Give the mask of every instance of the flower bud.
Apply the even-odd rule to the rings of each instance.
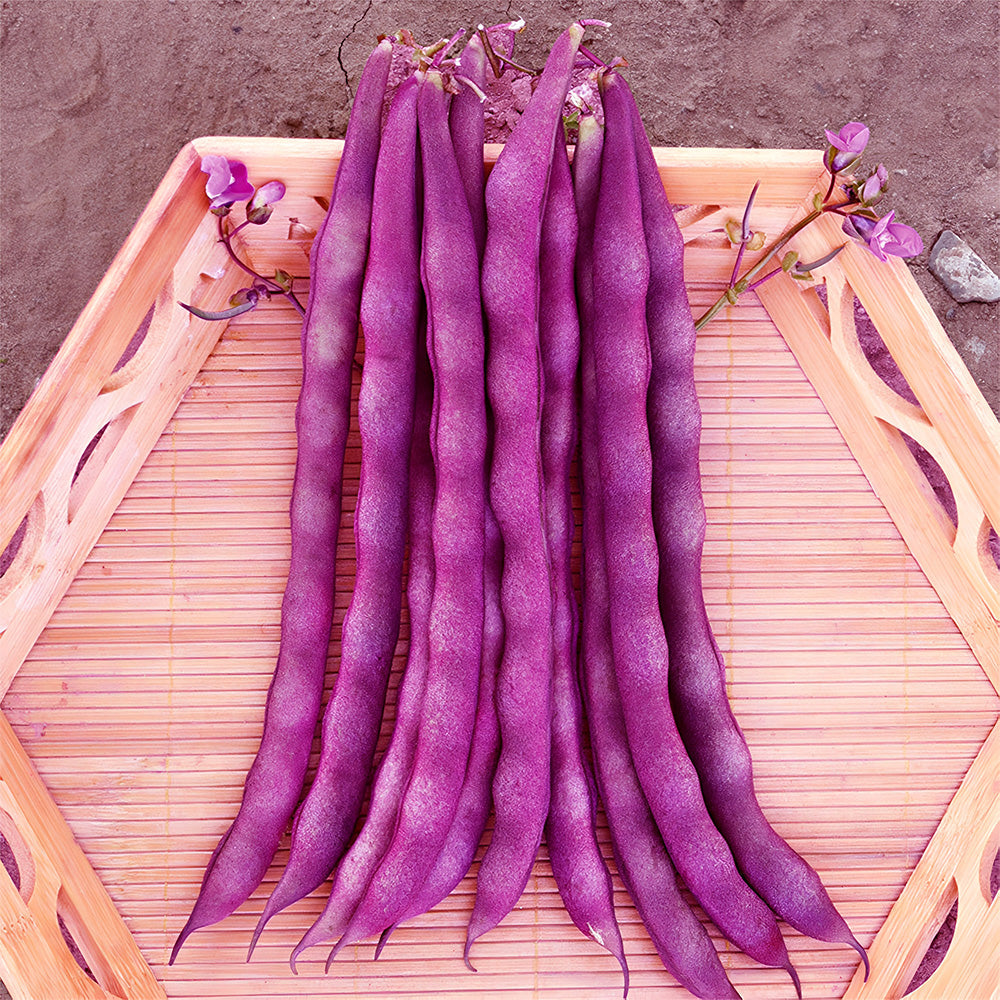
[[[229,306],[236,307],[244,305],[248,303],[256,305],[259,299],[259,293],[255,287],[240,289],[229,298]]]
[[[253,195],[247,206],[247,220],[254,224],[263,224],[268,220],[273,210],[273,205],[285,195],[285,185],[279,181],[270,181],[259,188]]]
[[[874,215],[867,215],[857,211],[846,217],[842,226],[843,231],[848,235],[865,243],[872,236],[879,221]]]
[[[882,198],[888,187],[888,172],[884,165],[880,163],[864,182],[854,187],[857,198],[863,206],[870,206],[875,204]]]

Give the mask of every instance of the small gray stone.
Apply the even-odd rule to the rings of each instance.
[[[935,243],[928,259],[928,268],[944,286],[952,297],[959,302],[991,302],[1000,301],[1000,277],[960,238],[950,230],[944,230]]]

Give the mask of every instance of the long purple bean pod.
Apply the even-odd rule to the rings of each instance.
[[[543,484],[538,442],[542,400],[542,383],[538,352],[538,267],[541,225],[555,142],[562,128],[562,112],[584,27],[574,22],[554,43],[532,98],[496,162],[486,184],[487,238],[482,267],[482,292],[489,339],[487,382],[495,429],[490,495],[505,547],[500,597],[506,634],[497,687],[497,704],[502,741],[493,787],[495,822],[492,838],[478,871],[476,897],[467,932],[465,955],[467,964],[472,943],[499,923],[512,910],[527,883],[539,847],[548,810],[551,742],[551,601],[543,506]]]
[[[241,905],[262,882],[300,797],[321,705],[333,611],[337,538],[340,519],[343,461],[350,421],[350,394],[361,291],[367,252],[375,169],[380,142],[382,105],[391,58],[392,45],[384,40],[370,54],[359,83],[327,217],[310,253],[311,291],[302,330],[303,380],[296,411],[297,456],[290,508],[292,551],[282,606],[279,655],[267,696],[262,739],[245,783],[239,812],[209,860],[196,903],[171,952],[172,964],[184,942],[193,931],[225,918]]]
[[[732,942],[761,964],[788,970],[799,993],[800,985],[772,911],[743,881],[727,843],[712,822],[704,802],[697,774],[678,732],[669,700],[667,644],[657,598],[658,556],[652,518],[651,459],[646,407],[650,363],[645,311],[649,275],[631,111],[619,76],[611,71],[601,77],[606,130],[594,238],[594,348],[600,430],[599,451],[613,652],[629,742],[639,779],[671,857],[685,883],[721,931]]]
[[[485,508],[484,592],[484,633],[476,716],[468,765],[453,823],[443,847],[425,881],[394,924],[382,933],[374,955],[379,956],[395,926],[432,909],[452,891],[469,871],[489,816],[492,801],[491,788],[499,747],[499,728],[494,700],[497,670],[503,647],[503,624],[500,606],[500,582],[503,553],[498,524],[488,501]],[[468,87],[452,98],[449,126],[474,225],[480,258],[485,242],[484,170],[483,159],[484,107],[473,89]],[[483,90],[486,83],[486,56],[477,35],[464,48],[460,66],[464,77]],[[492,451],[492,426],[488,426],[487,469]]]
[[[398,812],[412,766],[429,659],[429,621],[434,582],[434,558],[431,534],[435,476],[430,441],[433,383],[425,343],[418,346],[413,437],[409,459],[408,546],[407,601],[410,635],[407,659],[398,694],[395,728],[375,778],[367,816],[359,834],[341,861],[335,873],[331,893],[320,916],[312,923],[291,954],[291,968],[296,971],[296,959],[307,947],[340,937],[392,839]]]
[[[782,919],[804,934],[825,941],[850,945],[860,954],[868,971],[868,956],[834,906],[816,871],[772,828],[761,809],[754,790],[751,754],[725,693],[724,666],[706,610],[700,575],[706,522],[699,463],[701,420],[694,375],[695,328],[683,278],[683,242],[632,94],[622,81],[633,119],[643,210],[643,222],[650,259],[650,281],[646,310],[651,357],[648,409],[652,455],[653,516],[660,556],[659,600],[671,658],[670,693],[678,728],[698,772],[709,811],[726,840],[745,879]]]
[[[572,554],[575,525],[571,491],[571,466],[577,442],[577,373],[580,360],[580,329],[575,290],[575,262],[578,228],[572,176],[565,143],[556,141],[540,243],[540,353],[545,391],[541,423],[540,444],[545,490],[545,518],[553,594],[553,647],[551,797],[545,832],[554,878],[567,911],[580,931],[609,951],[618,960],[624,976],[624,996],[628,993],[629,972],[614,908],[612,880],[596,836],[596,802],[593,777],[584,747],[584,722],[577,670],[578,610],[573,585]]]
[[[269,918],[323,884],[341,858],[357,821],[368,784],[385,701],[388,678],[399,631],[403,566],[406,544],[408,459],[412,435],[417,341],[423,302],[419,271],[420,227],[417,186],[416,78],[412,75],[396,89],[384,128],[375,174],[369,255],[359,310],[366,348],[357,408],[362,452],[354,526],[356,579],[343,625],[339,670],[323,719],[320,756],[314,780],[294,819],[288,862],[264,909],[251,940],[250,953]]]
[[[688,991],[707,1000],[739,1000],[739,995],[731,985],[709,935],[679,889],[675,873],[638,780],[627,741],[612,652],[608,606],[609,596],[604,552],[602,496],[597,451],[598,429],[593,344],[593,229],[600,176],[603,128],[592,115],[581,118],[573,163],[573,176],[579,220],[576,281],[581,331],[581,485],[583,497],[583,595],[581,641],[581,666],[596,779],[608,822],[614,856],[622,879],[665,967]]]
[[[476,290],[479,260],[471,218],[448,126],[448,99],[441,71],[429,69],[419,92],[418,115],[423,174],[424,204],[421,268],[427,304],[428,351],[435,380],[431,435],[436,474],[433,526],[435,581],[430,623],[430,654],[419,733],[410,779],[402,802],[393,840],[330,958],[347,945],[379,933],[396,922],[423,883],[445,841],[455,815],[471,747],[481,664],[484,622],[484,558],[487,430],[482,313]]]

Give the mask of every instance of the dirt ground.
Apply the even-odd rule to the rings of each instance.
[[[577,15],[607,19],[612,27],[597,33],[592,48],[605,58],[624,54],[653,144],[671,146],[822,148],[824,128],[860,119],[872,129],[867,165],[884,161],[892,178],[887,206],[922,234],[926,251],[909,263],[914,276],[994,411],[1000,413],[1000,327],[997,304],[956,304],[926,269],[928,252],[942,229],[951,229],[967,241],[994,270],[1000,270],[1000,85],[1000,7],[995,0],[671,0],[663,2],[526,2],[505,7],[466,6],[458,3],[315,0],[2,0],[0,26],[0,148],[3,281],[0,285],[0,439],[5,435],[178,150],[191,138],[207,134],[342,137],[354,85],[377,34],[408,26],[422,40],[447,35],[462,27],[523,17],[528,23],[516,50],[522,63],[539,66],[556,34]]]
[[[1000,6],[993,0],[669,0],[665,2],[592,2],[585,10],[567,2],[533,2],[494,8],[447,3],[310,0],[2,0],[0,30],[3,281],[0,285],[0,438],[7,431],[182,144],[199,134],[342,136],[354,83],[377,34],[408,26],[421,38],[438,37],[475,22],[524,17],[528,26],[517,44],[520,59],[539,65],[553,38],[574,16],[594,16],[612,22],[592,45],[601,56],[626,55],[651,139],[659,145],[809,148],[823,145],[823,128],[863,119],[873,131],[866,165],[884,161],[892,174],[888,206],[922,234],[927,249],[909,266],[993,409],[1000,412],[1000,327],[997,304],[956,304],[926,269],[927,254],[941,229],[956,231],[995,269],[1000,267],[998,156],[1000,134]]]

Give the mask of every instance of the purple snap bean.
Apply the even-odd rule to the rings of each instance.
[[[420,230],[417,187],[416,76],[411,76],[396,89],[386,121],[375,174],[369,255],[359,310],[366,347],[357,407],[362,456],[355,518],[355,584],[343,625],[339,670],[323,719],[320,756],[314,780],[294,820],[288,863],[266,904],[251,941],[251,952],[269,917],[318,888],[333,871],[355,827],[369,780],[399,628],[406,540],[408,461],[413,423],[417,340],[423,305],[419,274]]]
[[[262,740],[245,782],[240,810],[209,860],[195,905],[173,948],[170,959],[172,965],[184,941],[195,930],[223,919],[245,902],[265,876],[300,797],[321,704],[333,612],[337,538],[340,520],[343,462],[350,421],[350,397],[361,291],[368,248],[373,186],[381,134],[381,112],[391,58],[392,44],[383,40],[369,56],[358,87],[328,214],[311,250],[311,291],[302,330],[303,382],[295,414],[298,450],[290,507],[292,553],[281,613],[281,638],[277,664],[267,696]]]
[[[493,784],[495,821],[492,839],[478,870],[476,898],[467,933],[465,956],[467,964],[472,942],[495,926],[513,909],[526,884],[542,838],[550,795],[552,609],[543,507],[543,484],[538,439],[543,401],[538,338],[538,277],[541,225],[555,143],[562,127],[562,112],[584,27],[575,22],[554,43],[533,96],[493,168],[486,185],[487,236],[482,268],[481,285],[488,332],[487,382],[495,430],[489,494],[505,546],[500,596],[506,635],[495,697],[501,732],[501,749]]]

